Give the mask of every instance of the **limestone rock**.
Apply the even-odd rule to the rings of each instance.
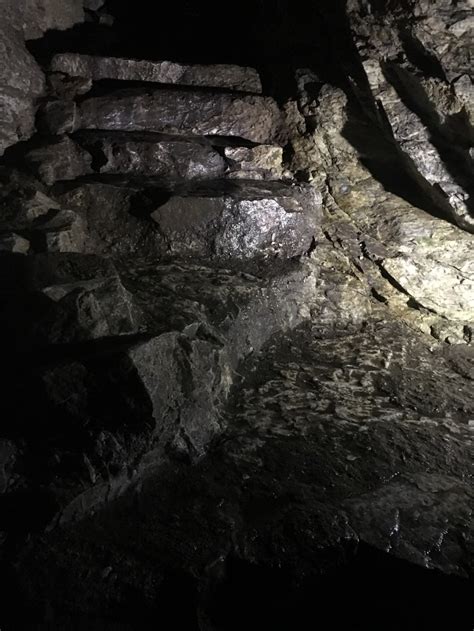
[[[271,98],[255,96],[242,96],[168,90],[144,90],[140,88],[114,92],[110,95],[86,99],[75,109],[72,103],[55,102],[44,108],[43,123],[46,129],[53,134],[69,133],[83,129],[99,129],[111,131],[147,131],[174,134],[241,137],[257,143],[265,143],[280,142],[284,134],[281,115],[277,105]]]
[[[41,181],[50,186],[59,180],[72,180],[87,174],[92,173],[92,156],[69,138],[65,137],[58,141],[29,151],[25,157],[26,162],[33,172],[38,176]]]
[[[314,189],[278,185],[236,184],[226,190],[199,194],[199,189],[185,196],[175,195],[152,214],[170,253],[197,256],[214,256],[226,258],[232,257],[240,259],[299,256],[308,250],[319,228],[320,202]]]
[[[224,160],[216,150],[208,143],[204,142],[156,137],[149,135],[112,133],[106,134],[92,134],[81,136],[79,141],[95,155],[97,161],[101,164],[100,173],[151,176],[168,180],[181,179],[185,180],[202,179],[213,179],[223,175],[225,168]]]
[[[283,176],[283,148],[269,145],[258,145],[260,146],[250,148],[244,147],[226,147],[224,153],[229,166],[229,174],[230,178],[248,179],[281,180]]]
[[[108,57],[97,57],[68,53],[57,55],[52,59],[50,69],[54,72],[60,72],[73,77],[80,77],[89,78],[95,81],[106,79],[154,82],[156,83],[225,88],[240,91],[262,93],[260,78],[256,70],[232,65],[185,65],[166,61],[158,62]]]
[[[3,24],[0,30],[0,55],[3,61],[0,67],[0,156],[4,153],[5,149],[17,142],[28,139],[32,134],[35,128],[35,120],[36,100],[44,93],[44,78],[43,74],[31,55],[27,52],[20,34],[8,25]]]

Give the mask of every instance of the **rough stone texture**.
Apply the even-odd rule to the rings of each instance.
[[[36,222],[44,220],[51,212],[55,213],[60,207],[54,200],[40,191],[30,188],[24,188],[19,195],[17,191],[6,192],[0,202],[0,230],[7,231],[8,229],[21,230],[27,230],[33,226]]]
[[[157,225],[170,253],[188,256],[205,256],[242,259],[297,256],[309,251],[315,235],[320,230],[321,201],[316,192],[310,188],[265,184],[236,183],[222,190],[210,191],[191,190],[184,196],[177,194],[151,214]]]
[[[395,139],[403,152],[407,154],[420,174],[431,184],[439,187],[454,210],[453,215],[455,221],[462,227],[474,232],[474,221],[469,212],[469,206],[471,193],[469,177],[473,176],[472,162],[469,152],[469,137],[460,138],[463,126],[462,121],[465,114],[465,104],[461,101],[457,100],[453,88],[435,79],[422,81],[395,64],[385,66],[385,72],[379,61],[369,60],[364,65],[374,97],[381,103],[388,118]],[[458,172],[453,174],[452,161],[461,167]],[[456,123],[450,124],[449,120],[460,121],[456,130]],[[452,154],[445,163],[447,151]],[[411,108],[406,106],[409,97]],[[391,77],[392,85],[385,77]]]
[[[69,53],[56,55],[51,62],[50,69],[54,72],[60,72],[73,77],[82,77],[89,78],[95,81],[106,79],[153,82],[157,83],[226,88],[238,91],[261,93],[262,88],[259,76],[256,70],[233,65],[184,65],[167,61],[157,62],[109,57],[97,57]]]
[[[469,149],[474,141],[472,126],[472,103],[469,98],[472,93],[470,51],[473,34],[472,5],[467,1],[436,0],[430,3],[408,2],[406,7],[390,6],[386,12],[378,10],[365,0],[354,0],[348,8],[357,46],[367,74],[372,95],[383,109],[385,121],[402,151],[410,158],[412,166],[433,186],[432,196],[444,195],[451,207],[451,214],[461,228],[474,232],[474,221],[472,207],[472,182],[474,171]]]
[[[92,80],[81,77],[70,77],[61,73],[47,73],[47,82],[50,95],[60,100],[73,100],[77,97],[82,96],[91,90],[93,85]]]
[[[129,257],[139,252],[141,256],[157,257],[161,253],[162,243],[152,221],[144,219],[140,211],[141,207],[136,200],[139,192],[133,185],[123,186],[99,182],[79,183],[72,187],[56,187],[53,191],[55,199],[62,207],[71,208],[76,212],[83,222],[85,239],[83,252],[87,253],[118,257]]]
[[[145,471],[168,459],[170,455],[193,460],[203,456],[211,438],[221,429],[221,412],[240,360],[261,347],[276,332],[293,328],[307,319],[315,288],[315,275],[311,265],[302,266],[291,263],[265,276],[189,264],[154,265],[149,262],[124,263],[120,268],[121,282],[112,263],[99,257],[58,254],[31,258],[26,269],[26,284],[55,302],[54,312],[48,302],[47,319],[36,310],[36,331],[47,332],[49,343],[62,343],[47,364],[33,362],[27,370],[19,364],[11,374],[12,387],[7,404],[20,409],[24,420],[41,407],[51,418],[46,431],[54,434],[54,444],[39,447],[38,462],[56,461],[52,469],[40,465],[42,482],[57,499],[56,516],[62,523],[80,518],[121,493]],[[69,431],[72,426],[81,451],[72,459]],[[14,340],[15,350],[31,350],[31,340],[24,346]],[[21,321],[16,325],[24,338],[30,332]],[[25,388],[36,394],[33,402],[24,397]],[[142,333],[141,338],[129,333]]]
[[[229,166],[229,174],[231,178],[248,179],[281,180],[283,176],[283,148],[267,145],[261,145],[253,148],[241,147],[225,147],[225,156]]]
[[[17,234],[13,233],[9,233],[5,234],[0,234],[0,251],[5,252],[18,253],[23,254],[27,254],[30,248],[30,244],[28,240]]]
[[[223,158],[209,143],[176,139],[162,138],[144,134],[91,134],[81,137],[79,141],[93,153],[100,164],[99,172],[109,174],[122,174],[152,176],[168,180],[181,179],[185,180],[217,178],[224,174],[225,166]]]
[[[4,364],[0,437],[0,579],[5,586],[0,611],[1,628],[102,629],[198,629],[212,631],[310,628],[329,618],[332,629],[471,629],[469,581],[474,569],[472,515],[472,449],[474,354],[473,237],[469,235],[471,132],[472,120],[468,2],[362,1],[314,3],[304,11],[284,0],[234,6],[245,18],[245,43],[257,29],[258,47],[245,53],[265,67],[265,84],[285,106],[290,145],[275,100],[204,88],[143,86],[116,93],[117,83],[53,72],[38,128],[45,134],[75,134],[54,140],[42,134],[8,152],[0,174],[0,328]],[[57,32],[30,46],[42,59],[55,50],[101,50],[107,43],[87,38],[109,19],[90,0],[86,25],[64,36]],[[117,18],[113,51],[127,56],[148,44],[131,39],[117,3],[108,3]],[[150,63],[95,60],[86,62],[125,81]],[[204,60],[222,49],[198,19],[190,25],[208,51],[198,48]],[[179,37],[190,37],[185,16],[207,10],[189,2],[179,18]],[[25,172],[32,153],[43,183]],[[129,33],[150,14],[143,2]],[[148,46],[161,46],[154,30]],[[262,28],[252,20],[262,10]]]
[[[15,283],[15,293],[6,296],[2,305],[1,321],[9,335],[3,340],[8,348],[12,345],[22,351],[58,344],[75,343],[137,333],[140,329],[140,311],[133,305],[131,296],[124,288],[112,263],[93,256],[60,252],[29,257],[25,266],[21,265],[22,281]],[[59,249],[61,242],[55,242],[52,249]]]
[[[20,34],[7,23],[2,23],[0,30],[0,54],[2,61],[0,68],[0,156],[4,153],[5,149],[19,141],[25,140],[31,136],[35,127],[35,102],[44,93],[44,76],[32,56],[27,52]]]
[[[455,338],[463,339],[463,327],[471,325],[474,314],[474,305],[472,301],[472,260],[473,237],[447,222],[430,216],[434,204],[425,202],[423,196],[415,191],[412,201],[426,207],[426,212],[389,191],[371,175],[370,171],[360,160],[357,150],[345,137],[349,123],[347,99],[340,90],[326,86],[321,90],[317,112],[311,119],[311,126],[317,121],[314,130],[302,136],[297,127],[306,124],[300,113],[291,107],[287,110],[289,123],[292,128],[294,153],[293,170],[303,173],[321,187],[325,179],[329,186],[325,199],[325,206],[334,222],[346,222],[350,228],[338,226],[332,240],[340,243],[360,268],[362,259],[366,277],[376,290],[391,303],[399,314],[408,306],[425,308],[425,323],[417,322],[428,333],[436,315],[440,318],[457,322]],[[401,180],[408,193],[413,188],[413,183]],[[393,167],[388,159],[382,155],[378,164],[383,166],[383,159],[387,160],[387,170]],[[364,132],[368,129],[361,121],[360,125]],[[406,314],[411,321],[413,314]],[[381,151],[376,145],[373,151]]]
[[[239,96],[227,94],[215,94],[169,90],[144,90],[140,88],[114,92],[106,96],[90,98],[85,100],[75,108],[72,103],[58,102],[50,104],[44,111],[44,125],[51,134],[68,133],[82,129],[98,129],[114,131],[146,131],[176,134],[212,136],[227,136],[240,137],[258,143],[266,143],[279,142],[284,133],[280,112],[277,105],[271,98],[255,96]]]
[[[92,163],[92,156],[69,138],[65,137],[60,140],[49,145],[30,150],[25,157],[25,161],[30,168],[41,181],[50,186],[59,180],[73,180],[79,177],[93,172],[91,167]]]
[[[3,18],[14,28],[22,32],[26,40],[40,38],[49,29],[64,30],[70,28],[84,19],[83,0],[2,0],[1,5]]]
[[[473,500],[466,465],[471,444],[466,419],[472,407],[472,391],[464,387],[455,400],[444,397],[459,380],[441,354],[436,354],[436,374],[430,350],[406,329],[386,321],[357,334],[318,341],[308,329],[273,340],[260,357],[251,359],[240,395],[229,404],[230,426],[223,439],[198,465],[156,470],[104,510],[33,540],[21,560],[21,575],[38,601],[51,594],[53,610],[65,603],[72,618],[86,606],[91,619],[116,610],[131,588],[148,595],[138,606],[152,613],[171,566],[201,577],[200,568],[218,565],[219,571],[195,580],[200,615],[214,621],[214,590],[207,592],[210,580],[216,590],[226,576],[226,561],[233,556],[242,561],[272,569],[277,561],[298,582],[320,569],[334,571],[355,546],[367,544],[425,567],[463,575],[472,570],[472,535],[468,516]],[[80,580],[82,569],[88,567],[91,576],[100,577],[108,566],[113,579],[101,582],[99,598],[96,581]],[[248,625],[256,612],[250,605],[245,615],[238,621]],[[379,345],[389,337],[398,343],[382,352]],[[153,563],[143,562],[144,553],[153,557]],[[119,567],[129,568],[126,580]],[[76,560],[70,567],[71,550]]]
[[[38,120],[38,127],[40,132],[52,135],[60,135],[73,133],[75,131],[77,122],[77,106],[74,101],[57,99],[50,101],[43,105],[39,111]]]

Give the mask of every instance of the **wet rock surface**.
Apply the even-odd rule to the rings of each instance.
[[[262,186],[253,183],[237,182],[222,190],[190,190],[184,195],[175,194],[164,204],[150,214],[170,253],[191,256],[203,256],[225,258],[248,259],[278,257],[291,258],[309,251],[316,235],[319,231],[318,217],[322,203],[313,189],[304,187],[266,184]]]

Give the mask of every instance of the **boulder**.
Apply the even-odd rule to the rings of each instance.
[[[279,183],[263,185],[237,182],[226,189],[211,191],[188,190],[184,195],[176,194],[151,214],[170,254],[243,259],[279,257],[288,258],[300,255],[308,251],[319,228],[321,202],[315,190],[309,187],[286,186]]]

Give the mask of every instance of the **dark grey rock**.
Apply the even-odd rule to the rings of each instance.
[[[287,186],[279,184],[261,185],[237,182],[226,189],[214,191],[188,191],[186,195],[175,195],[151,214],[156,223],[170,253],[174,254],[242,259],[298,256],[309,250],[315,235],[319,230],[321,215],[321,200],[316,191],[309,187]]]
[[[74,101],[62,100],[55,100],[47,103],[40,109],[38,117],[38,127],[41,132],[53,135],[60,135],[73,133],[76,129],[77,123],[77,106]]]
[[[145,131],[175,134],[213,136],[227,136],[240,137],[258,143],[277,143],[284,142],[284,132],[282,118],[278,106],[271,98],[256,96],[241,96],[226,94],[215,94],[170,90],[145,90],[139,89],[120,91],[104,96],[85,99],[75,110],[72,103],[53,102],[45,107],[42,121],[44,128],[53,134],[69,133],[83,129],[98,129],[116,131]]]
[[[61,208],[55,201],[40,191],[31,188],[7,194],[0,204],[0,231],[6,234],[7,238],[6,245],[10,244],[10,251],[20,251],[26,247],[28,242],[34,252],[51,251],[76,252],[82,252],[84,248],[85,233],[82,218],[73,211]],[[12,231],[20,233],[12,241],[11,236]]]
[[[13,230],[28,230],[37,222],[41,221],[51,213],[59,210],[60,206],[51,198],[35,188],[31,187],[17,192],[13,190],[0,201],[0,230],[4,231]]]
[[[378,321],[358,333],[321,340],[312,335],[311,325],[279,338],[274,337],[262,353],[243,366],[245,378],[226,414],[227,429],[208,455],[192,467],[174,465],[152,468],[124,494],[110,483],[102,491],[117,499],[102,509],[85,495],[65,510],[62,527],[32,541],[20,562],[20,576],[39,599],[47,576],[54,608],[66,600],[73,616],[86,601],[94,614],[103,611],[104,596],[114,603],[124,602],[123,588],[131,582],[140,593],[163,577],[169,564],[195,574],[198,586],[209,586],[209,567],[234,554],[243,563],[272,569],[279,562],[299,582],[310,573],[333,572],[351,558],[359,543],[379,551],[374,564],[380,580],[380,559],[386,556],[402,559],[419,566],[462,576],[472,573],[472,531],[469,520],[472,492],[468,484],[470,465],[467,418],[472,408],[472,388],[462,385],[457,400],[447,401],[445,394],[459,379],[436,352],[434,356],[422,337],[395,323]],[[80,580],[85,567],[98,578],[104,570],[104,557],[114,570],[114,581],[100,583],[101,597],[97,596],[97,582]],[[409,410],[387,386],[407,371],[403,391],[417,396]],[[155,366],[145,351],[130,376],[153,380]],[[444,384],[437,401],[444,401],[444,408],[437,413],[430,399],[438,384]],[[217,586],[226,577],[220,564],[215,576]],[[200,611],[208,610],[209,592],[200,600]],[[381,339],[397,340],[389,349],[381,350]],[[420,387],[436,370],[427,393]],[[122,566],[135,569],[122,581]],[[144,565],[145,555],[153,555],[153,563]],[[62,584],[60,595],[50,587]],[[157,388],[156,397],[168,397]],[[466,407],[462,412],[458,406],[461,400]],[[89,518],[78,520],[87,511]]]
[[[16,294],[8,298],[4,304],[1,315],[8,332],[8,338],[5,343],[12,344],[22,351],[58,344],[67,344],[134,334],[140,331],[140,312],[133,303],[132,297],[124,288],[112,263],[96,257],[77,254],[56,252],[28,257],[24,274],[24,281],[16,287]]]
[[[2,0],[2,18],[17,30],[21,31],[27,40],[40,38],[49,29],[65,30],[84,20],[83,0]]]
[[[165,139],[151,135],[127,134],[89,134],[81,138],[80,142],[93,153],[101,163],[100,172],[108,174],[124,174],[150,176],[167,180],[181,179],[185,180],[217,178],[224,174],[225,168],[224,160],[216,150],[208,143],[176,139]]]
[[[12,233],[4,233],[0,235],[0,251],[15,253],[26,254],[30,251],[30,242],[26,239],[18,234]]]
[[[106,79],[153,82],[157,83],[226,88],[243,91],[258,93],[262,92],[260,77],[255,69],[230,65],[186,65],[165,61],[160,62],[118,58],[112,57],[97,57],[68,53],[55,55],[51,62],[50,69],[55,72],[61,72],[70,76],[90,78],[94,81]]]
[[[162,253],[163,244],[152,221],[147,218],[146,214],[136,200],[140,188],[135,188],[130,184],[122,186],[98,182],[87,182],[61,190],[57,187],[54,193],[55,199],[61,207],[73,209],[82,220],[84,227],[84,253],[99,254],[106,256],[124,257],[140,255],[156,258]]]
[[[0,54],[2,61],[0,68],[0,156],[4,153],[5,149],[17,142],[28,139],[32,134],[35,128],[35,121],[36,101],[44,92],[44,76],[38,65],[26,49],[21,35],[8,24],[2,23],[0,30]]]
[[[229,177],[241,179],[274,180],[281,180],[283,176],[283,148],[269,145],[261,145],[259,146],[250,148],[246,147],[226,147],[224,152],[229,168]]]
[[[41,181],[50,186],[59,180],[72,180],[87,174],[92,173],[92,156],[69,138],[65,137],[58,141],[29,151],[25,157],[25,161],[34,173],[38,176]]]
[[[47,73],[47,81],[49,90],[49,94],[59,100],[73,100],[78,97],[82,96],[92,89],[92,80],[81,77],[70,77],[61,73]]]

